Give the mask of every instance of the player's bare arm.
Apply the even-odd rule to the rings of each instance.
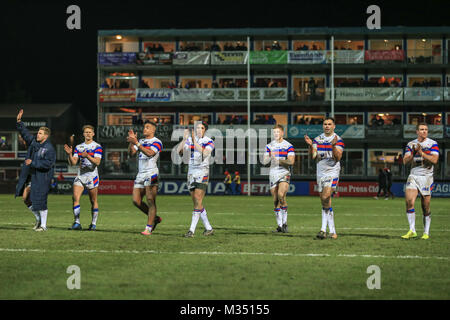
[[[131,129],[128,131],[127,142],[129,142],[128,149],[128,154],[132,157],[133,157],[137,154],[137,150],[132,147],[137,144],[137,137],[133,130]],[[136,143],[133,143],[133,141],[136,141]]]
[[[288,167],[293,165],[295,161],[295,156],[293,155],[289,156],[288,156],[286,160],[279,160],[279,165],[282,166],[286,168],[288,168]]]
[[[70,146],[66,144],[64,146],[64,150],[68,155],[68,161],[70,165],[76,165],[78,161],[78,157],[73,157],[73,148]]]
[[[90,155],[85,151],[80,154],[83,157],[88,159],[89,161],[97,166],[99,166],[101,161],[101,158],[96,158]]]
[[[184,150],[184,147],[186,142],[189,137],[189,130],[187,129],[185,129],[183,137],[183,140],[178,145],[177,150],[178,154],[182,154]]]
[[[17,117],[16,121],[17,119],[17,122],[21,122],[21,120],[23,113],[23,109],[20,109],[18,113]]]
[[[134,130],[130,130],[126,141],[130,143],[129,147],[128,151],[129,150],[130,155],[134,155],[138,152],[136,151],[140,151],[149,157],[153,157],[156,153],[156,152],[150,149],[145,148],[138,142],[137,135],[132,131]],[[136,150],[132,147],[133,145],[137,146],[138,150]],[[131,151],[132,152],[134,153],[131,154]]]
[[[335,136],[331,143],[332,147],[333,159],[334,157],[335,161],[340,161],[342,157],[343,151],[341,148],[337,148],[336,146],[337,140],[338,142],[337,136]]]
[[[308,151],[311,155],[313,159],[316,159],[317,155],[317,151],[315,149],[314,151],[313,142],[308,135],[305,134],[304,139],[308,146]]]
[[[202,153],[203,157],[206,157],[210,155],[212,151],[210,148],[205,148],[199,144],[197,140],[195,138],[191,139],[193,140],[194,148],[198,151]],[[195,133],[193,129],[192,132],[192,137],[195,137]]]

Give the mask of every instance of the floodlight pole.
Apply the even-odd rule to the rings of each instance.
[[[335,118],[334,117],[334,102],[335,98],[334,85],[334,44],[334,36],[331,36],[331,80],[330,78],[331,84],[331,117]]]
[[[251,119],[250,110],[250,90],[251,86],[250,71],[250,38],[251,37],[247,36],[247,119],[248,117],[247,124],[248,145],[248,149],[247,154],[248,154],[247,165],[247,180],[248,196],[251,196],[251,166],[250,161],[251,157],[250,152],[251,154],[251,150],[250,123]]]

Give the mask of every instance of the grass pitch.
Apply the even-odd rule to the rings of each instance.
[[[10,195],[0,195],[0,299],[163,299],[194,300],[276,299],[450,299],[449,199],[434,198],[431,205],[432,219],[429,240],[403,240],[399,237],[409,230],[402,198],[387,201],[368,198],[342,198],[332,199],[338,239],[314,240],[321,225],[321,207],[318,197],[288,197],[288,216],[289,234],[272,234],[276,226],[271,197],[221,196],[206,196],[204,204],[216,233],[210,237],[202,236],[203,226],[200,219],[194,238],[183,238],[191,223],[192,202],[189,196],[159,196],[157,200],[158,212],[163,221],[149,238],[141,235],[146,223],[146,216],[132,205],[131,196],[99,196],[100,212],[96,232],[67,230],[73,222],[71,196],[53,195],[49,197],[48,231],[44,233],[33,232],[34,217],[20,200]],[[72,265],[79,266],[81,275],[81,289],[68,290],[67,282],[71,274],[66,271]],[[374,273],[366,271],[371,264],[380,267],[381,289],[368,289],[367,280]],[[81,205],[81,221],[86,230],[91,220],[89,198],[83,195]],[[420,237],[424,231],[419,200],[416,204],[416,228]]]

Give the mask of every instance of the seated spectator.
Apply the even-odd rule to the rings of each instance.
[[[143,79],[142,78],[139,84],[139,88],[150,88],[146,81]]]
[[[217,80],[213,80],[212,84],[212,88],[219,88],[219,83],[218,85]]]

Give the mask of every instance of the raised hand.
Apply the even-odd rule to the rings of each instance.
[[[67,154],[71,155],[73,151],[73,148],[72,147],[67,145],[66,143],[64,146],[64,150]]]
[[[23,109],[20,109],[17,116],[17,122],[20,122],[23,114]]]
[[[309,136],[305,134],[304,137],[305,142],[310,146],[311,146],[313,142],[312,141],[309,137]]]
[[[131,128],[128,132],[127,142],[135,144],[139,143],[138,142],[137,136]]]

